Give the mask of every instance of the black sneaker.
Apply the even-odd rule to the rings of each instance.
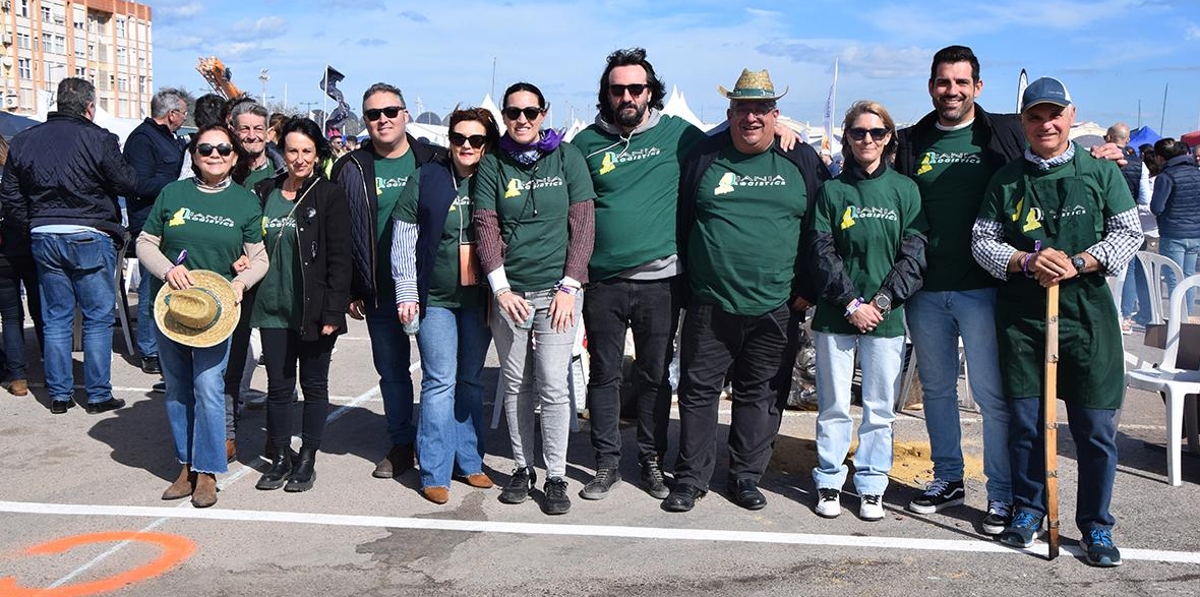
[[[600,466],[597,471],[596,474],[590,482],[586,484],[579,494],[581,498],[589,500],[600,500],[606,498],[612,487],[621,481],[621,476],[617,467],[613,466]]]
[[[962,505],[965,499],[965,491],[962,479],[954,482],[935,478],[928,486],[923,495],[911,501],[908,506],[908,510],[920,514],[932,514],[947,508]]]
[[[499,498],[500,502],[508,504],[518,504],[523,502],[528,499],[530,492],[536,482],[536,474],[531,467],[513,469],[508,485],[502,491]]]
[[[988,511],[982,522],[982,529],[985,534],[992,535],[999,535],[1009,525],[1012,515],[1012,503],[995,500],[989,500],[988,505]]]
[[[141,362],[141,369],[145,374],[158,375],[162,373],[161,365],[158,356],[150,356],[142,357]]]
[[[85,408],[86,412],[89,414],[98,414],[118,409],[125,406],[125,401],[114,397],[102,402],[94,403],[88,403]]]
[[[50,408],[50,412],[53,414],[65,414],[69,408],[76,406],[73,400],[52,400]]]
[[[1085,560],[1089,565],[1100,567],[1113,567],[1121,565],[1121,558],[1119,550],[1112,542],[1111,529],[1098,527],[1094,527],[1082,540],[1080,545],[1086,549]]]
[[[560,515],[568,512],[571,504],[567,492],[568,483],[561,477],[551,477],[546,480],[543,490],[545,495],[543,503],[543,510],[548,515]]]
[[[657,499],[665,499],[669,494],[669,490],[665,483],[665,477],[658,459],[649,459],[641,462],[641,468],[640,479],[642,487],[653,497]]]

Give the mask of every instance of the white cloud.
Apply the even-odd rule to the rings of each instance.
[[[251,41],[275,38],[283,35],[287,30],[287,22],[279,16],[266,16],[255,20],[244,19],[234,24],[230,29],[230,37],[238,41]]]
[[[1191,25],[1185,28],[1185,36],[1187,40],[1192,41],[1200,41],[1200,26]]]

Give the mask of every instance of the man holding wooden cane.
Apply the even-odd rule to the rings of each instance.
[[[1015,515],[999,540],[1015,547],[1030,547],[1041,530],[1048,499],[1046,488],[1045,429],[1042,418],[1046,326],[1046,287],[1060,286],[1057,396],[1065,401],[1070,431],[1077,447],[1079,471],[1076,519],[1089,565],[1119,566],[1121,555],[1111,539],[1111,527],[1116,523],[1109,510],[1117,463],[1115,414],[1122,401],[1123,348],[1118,316],[1104,277],[1123,271],[1143,240],[1135,206],[1116,164],[1096,159],[1070,142],[1068,135],[1075,118],[1075,108],[1062,81],[1046,77],[1029,84],[1021,99],[1021,123],[1028,143],[1024,158],[1006,165],[992,178],[972,234],[972,252],[977,262],[1003,283],[997,291],[996,323],[1003,387],[1011,409],[1009,437]]]

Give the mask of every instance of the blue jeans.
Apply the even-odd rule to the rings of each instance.
[[[399,320],[395,305],[385,303],[376,307],[365,303],[364,308],[375,369],[380,377],[379,383],[387,424],[388,434],[393,446],[412,446],[416,436],[416,429],[413,423],[414,395],[410,367],[411,343]]]
[[[117,252],[112,239],[104,233],[86,231],[66,234],[32,233],[32,253],[37,265],[45,331],[44,360],[47,390],[53,401],[70,401],[73,393],[72,328],[77,304],[82,314],[85,389],[89,403],[104,402],[112,398],[111,385],[112,331],[116,293],[114,278]]]
[[[137,317],[137,344],[141,357],[154,357],[158,355],[156,324],[151,312],[154,298],[151,294],[151,283],[152,277],[149,271],[139,262],[139,273]]]
[[[194,348],[177,343],[156,330],[160,362],[166,384],[165,404],[178,462],[191,465],[193,472],[218,474],[227,472],[225,420],[224,379],[230,344],[228,339],[212,347]]]
[[[1184,278],[1195,274],[1197,270],[1197,258],[1200,253],[1200,239],[1186,238],[1173,238],[1163,236],[1160,241],[1160,254],[1165,255],[1182,268]],[[1196,292],[1194,289],[1187,292],[1187,315],[1193,314],[1194,310],[1195,296]],[[1173,291],[1178,281],[1174,279],[1174,274],[1169,271],[1164,271],[1169,291]]]
[[[918,374],[922,385],[926,427],[930,440],[934,477],[949,481],[962,480],[964,472],[957,384],[959,365],[958,340],[961,336],[965,352],[971,393],[980,410],[983,422],[983,453],[988,499],[1012,502],[1011,473],[1007,444],[1010,413],[1002,391],[994,315],[996,289],[978,289],[969,291],[917,292],[906,304],[907,321],[918,365]]]
[[[1118,458],[1116,440],[1116,410],[1084,408],[1065,400],[1069,429],[1076,447],[1079,471],[1076,492],[1076,527],[1086,536],[1093,527],[1111,528],[1116,522],[1109,510],[1111,502]],[[1042,400],[1037,397],[1011,400],[1012,421],[1010,439],[1013,474],[1013,491],[1016,510],[1029,512],[1039,519],[1045,515],[1045,451]]]
[[[422,363],[421,408],[416,440],[422,487],[448,487],[456,462],[458,471],[465,476],[481,472],[484,447],[483,385],[481,377],[491,337],[484,307],[454,309],[430,306],[425,311],[417,338]]]
[[[883,495],[888,485],[888,476],[893,460],[893,440],[894,402],[899,386],[905,337],[886,338],[862,335],[845,335],[816,332],[815,337],[817,368],[817,388],[819,412],[816,423],[818,466],[812,471],[817,488],[842,489],[848,472],[845,460],[850,448],[853,423],[850,416],[851,390],[856,348],[861,360],[863,417],[858,432],[859,444],[854,456],[855,473],[854,484],[859,495]]]

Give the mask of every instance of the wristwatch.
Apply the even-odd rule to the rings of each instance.
[[[887,294],[880,292],[875,295],[872,300],[877,309],[886,314],[886,313],[890,312],[892,306],[890,297]]]
[[[1071,258],[1071,263],[1075,268],[1078,275],[1083,275],[1085,272],[1086,263],[1085,259],[1081,256],[1076,256]]]

